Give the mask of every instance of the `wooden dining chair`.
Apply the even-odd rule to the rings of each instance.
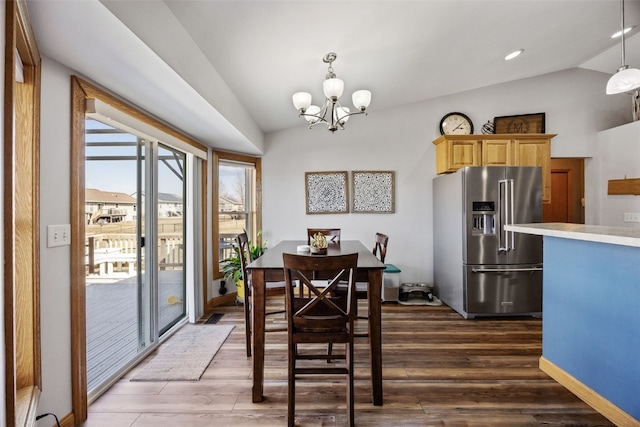
[[[372,252],[383,264],[385,261],[389,237],[385,234],[379,232],[375,234],[375,241]],[[356,282],[356,295],[357,299],[368,299],[368,282]],[[347,289],[346,284],[340,284],[336,289],[335,293],[346,293]],[[361,319],[366,319],[366,317],[357,317]]]
[[[323,234],[326,238],[328,244],[339,244],[341,237],[341,228],[307,228],[308,244],[310,244],[315,234],[319,233]]]
[[[375,243],[372,252],[380,261],[384,263],[386,257],[387,247],[389,236],[378,232],[375,236]],[[355,315],[356,319],[364,320],[368,320],[368,316],[358,314],[357,300],[366,300],[368,297],[368,282],[357,282],[355,286],[355,294],[356,300]],[[339,284],[333,292],[336,295],[345,295],[348,291],[348,284],[343,282]],[[354,333],[354,336],[359,337],[367,337],[369,336],[368,332],[364,333]],[[332,353],[332,345],[330,343],[327,350],[330,356]]]
[[[288,426],[294,426],[295,416],[295,383],[297,377],[316,374],[345,374],[347,381],[346,397],[348,426],[354,426],[354,386],[353,335],[355,315],[355,281],[358,253],[336,256],[314,256],[283,253],[283,259],[286,288],[285,304],[288,329]],[[340,344],[345,344],[345,353],[337,355],[319,352],[317,347],[312,344]],[[332,279],[328,280],[324,289],[314,286],[311,272],[331,273]],[[341,281],[346,281],[348,290],[346,296],[335,296],[332,292]],[[331,361],[337,359],[344,359],[344,364],[337,365],[313,364],[313,360]],[[302,286],[308,289],[310,297],[298,297],[294,291],[296,286]]]
[[[252,356],[252,343],[251,339],[253,330],[251,321],[252,317],[251,312],[253,308],[252,293],[251,278],[246,267],[251,261],[250,245],[248,235],[244,232],[236,236],[236,241],[239,250],[241,265],[241,272],[243,281],[244,297],[243,301],[244,307],[245,329],[246,351],[247,357]],[[267,289],[265,293],[268,295],[280,294],[284,294],[285,290],[285,282],[266,282]],[[286,326],[267,328],[265,325],[265,332],[279,332],[286,331]],[[285,309],[271,311],[265,312],[265,316],[284,313]]]
[[[326,238],[328,245],[340,244],[341,234],[341,228],[307,228],[308,244],[310,245],[315,235],[319,233],[323,234]],[[320,280],[326,279],[320,275],[322,274],[315,272],[314,277],[316,286],[320,286],[321,282]],[[303,296],[304,288],[301,287],[299,290],[300,296]]]

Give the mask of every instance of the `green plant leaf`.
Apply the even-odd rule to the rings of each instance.
[[[236,282],[242,278],[242,272],[240,256],[240,251],[234,241],[232,256],[222,261],[221,265],[222,267],[221,271],[226,280]],[[266,241],[260,246],[253,245],[250,240],[249,243],[250,262],[254,261],[261,256],[262,256],[267,249],[267,243]],[[262,230],[259,230],[257,235],[259,241],[262,234]]]

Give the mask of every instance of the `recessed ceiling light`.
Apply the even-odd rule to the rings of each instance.
[[[513,52],[512,52],[506,56],[505,57],[504,59],[508,61],[509,60],[513,59],[520,55],[520,54],[524,52],[524,49],[519,49]]]
[[[617,31],[617,32],[611,35],[611,38],[616,38],[621,36],[621,31]],[[624,29],[624,33],[626,34],[632,30],[632,29],[636,27],[635,26],[629,27],[628,27]]]

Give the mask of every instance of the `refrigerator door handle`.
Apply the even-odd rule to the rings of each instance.
[[[510,203],[509,212],[511,217],[510,222],[508,221],[509,226],[515,224],[515,218],[514,199],[515,201],[514,192],[514,180],[510,179],[508,183],[509,190],[510,196]],[[511,231],[507,231],[507,236],[510,235],[511,239],[509,250],[515,250],[515,233]]]
[[[508,206],[509,198],[507,190],[508,188],[508,180],[498,180],[498,204],[499,208],[497,229],[498,245],[498,252],[502,251],[506,252],[509,250],[508,241],[508,232],[504,228],[504,224],[508,224]],[[505,238],[503,247],[503,232]]]
[[[475,268],[475,267],[470,270],[474,273],[493,273],[516,272],[526,272],[543,271],[543,267],[535,267],[513,268]]]

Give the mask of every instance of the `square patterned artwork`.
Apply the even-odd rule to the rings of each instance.
[[[394,182],[394,171],[352,171],[353,193],[352,212],[357,213],[394,213],[395,209]]]
[[[336,172],[305,172],[306,199],[306,214],[325,214],[348,213],[349,209],[348,196],[348,173],[345,170]]]

